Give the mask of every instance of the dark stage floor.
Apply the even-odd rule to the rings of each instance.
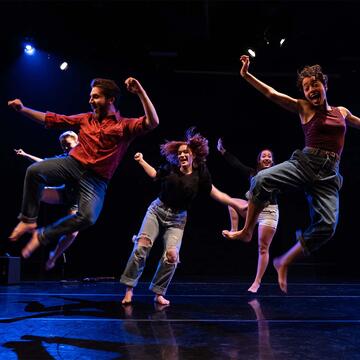
[[[162,308],[153,304],[153,298],[144,282],[139,285],[133,305],[124,307],[120,303],[123,287],[117,282],[99,283],[24,282],[19,285],[0,286],[0,336],[1,340],[0,359],[219,359],[360,359],[360,284],[340,283],[295,283],[290,284],[289,295],[280,294],[276,284],[263,284],[261,293],[255,297],[248,297],[246,291],[248,283],[173,283],[168,294],[172,306]]]

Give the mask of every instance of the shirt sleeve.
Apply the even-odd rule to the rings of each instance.
[[[247,166],[242,163],[237,157],[227,151],[223,154],[225,160],[227,161],[229,165],[238,170],[243,176],[248,178],[255,175],[255,169]]]
[[[155,180],[160,180],[169,174],[171,170],[171,168],[169,164],[164,164],[160,166],[159,166],[157,170],[155,171],[157,171],[156,175]]]
[[[123,119],[126,121],[126,125],[125,130],[128,136],[131,137],[135,137],[144,134],[150,130],[147,126],[146,121],[145,123],[146,118],[145,114],[144,116],[137,118],[131,118]]]
[[[62,129],[69,129],[69,127],[73,129],[78,130],[80,126],[81,122],[84,117],[88,116],[88,114],[84,114],[72,115],[68,116],[66,115],[62,115],[50,112],[46,112],[45,119],[45,127],[47,128]]]

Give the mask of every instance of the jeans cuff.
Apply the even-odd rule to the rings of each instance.
[[[306,242],[304,238],[301,230],[299,229],[300,230],[296,230],[296,239],[301,245],[302,246],[304,255],[306,256],[310,255],[310,252],[306,244]]]
[[[122,275],[120,279],[120,283],[124,284],[125,285],[131,287],[136,287],[138,282],[138,280],[135,280],[128,277],[124,275]]]
[[[34,218],[28,217],[26,216],[21,213],[18,215],[18,219],[23,222],[26,223],[36,223],[37,219],[37,217],[32,217]]]
[[[155,285],[152,282],[149,287],[149,291],[150,290],[156,294],[159,295],[165,295],[167,290],[167,288],[163,288],[159,286]]]

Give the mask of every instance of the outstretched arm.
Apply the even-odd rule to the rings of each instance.
[[[260,92],[272,101],[284,108],[292,112],[298,113],[300,112],[299,107],[300,105],[298,100],[287,95],[279,92],[275,90],[275,89],[264,83],[248,72],[250,61],[248,55],[242,55],[240,58],[242,65],[240,72],[240,75],[249,83]]]
[[[147,175],[151,177],[151,178],[155,178],[157,174],[157,172],[154,167],[153,167],[143,159],[143,154],[139,152],[134,155],[134,159],[142,166]]]
[[[130,77],[125,81],[128,91],[129,91],[138,95],[142,103],[145,112],[146,118],[146,124],[149,129],[153,129],[157,127],[159,123],[158,116],[154,106],[151,101],[147,94],[139,82],[139,81],[134,78]]]
[[[227,194],[221,191],[213,185],[212,186],[212,190],[211,188],[210,196],[215,200],[225,205],[226,205],[233,207],[240,215],[245,210],[247,206],[242,207],[236,200],[232,198]]]
[[[8,106],[9,106],[18,112],[33,120],[38,123],[43,124],[44,124],[45,120],[45,113],[28,108],[24,106],[20,99],[16,99],[8,101]]]
[[[14,149],[14,150],[17,155],[25,157],[34,162],[39,162],[43,161],[43,159],[32,155],[25,152],[21,149]]]
[[[347,108],[343,107],[339,107],[339,109],[346,120],[349,126],[351,126],[360,129],[360,118],[352,114]]]

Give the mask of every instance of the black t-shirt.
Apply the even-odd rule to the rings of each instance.
[[[157,180],[161,182],[161,190],[159,196],[160,200],[169,207],[179,210],[184,210],[189,209],[191,203],[197,196],[210,194],[212,186],[211,176],[205,164],[202,164],[198,167],[193,169],[192,173],[187,175],[182,173],[177,166],[166,164],[157,169],[156,181]]]

